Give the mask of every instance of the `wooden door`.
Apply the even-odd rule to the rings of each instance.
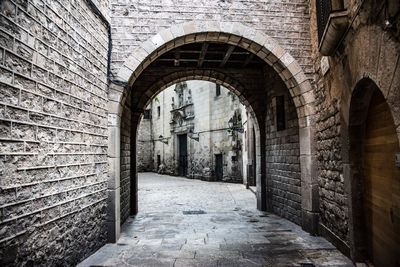
[[[215,172],[216,180],[221,181],[223,177],[223,159],[222,154],[216,154],[215,157]]]
[[[179,175],[182,176],[186,176],[187,174],[187,151],[187,135],[185,134],[181,135],[178,135],[179,145]]]
[[[365,223],[368,252],[370,259],[376,267],[385,266],[400,266],[400,169],[395,166],[395,154],[400,152],[399,143],[391,113],[388,105],[380,92],[376,92],[372,97],[366,123],[366,133],[364,147],[365,178],[364,191],[364,207]]]

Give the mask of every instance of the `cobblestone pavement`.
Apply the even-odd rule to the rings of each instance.
[[[350,260],[344,256],[323,238],[311,236],[303,231],[300,227],[286,220],[274,215],[256,210],[256,202],[254,194],[239,184],[214,183],[142,172],[139,176],[139,207],[141,211],[135,218],[129,218],[122,228],[121,237],[117,244],[108,244],[77,266],[217,266],[353,266]]]

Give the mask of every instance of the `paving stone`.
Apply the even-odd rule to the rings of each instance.
[[[135,218],[131,217],[122,227],[121,237],[118,244],[107,244],[78,266],[123,266],[128,264],[132,266],[274,266],[301,266],[301,263],[312,263],[318,266],[351,266],[351,261],[343,255],[323,238],[311,236],[305,232],[297,225],[275,215],[256,210],[256,200],[254,194],[242,185],[238,184],[213,183],[142,172],[139,176],[139,204],[141,211]],[[182,210],[204,210],[207,214],[191,215],[183,215]],[[164,201],[157,201],[157,195],[162,195]]]

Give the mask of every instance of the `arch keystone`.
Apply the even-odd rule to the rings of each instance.
[[[241,37],[243,37],[245,30],[246,30],[244,25],[238,22],[234,22],[232,26],[232,33]]]
[[[221,32],[221,30],[220,23],[217,21],[207,21],[205,22],[207,31],[212,32]]]
[[[183,29],[185,34],[190,35],[188,34],[193,34],[198,32],[197,24],[193,21],[189,21],[191,22],[188,22],[184,24],[183,25]]]

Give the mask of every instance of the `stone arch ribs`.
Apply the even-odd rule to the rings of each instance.
[[[114,241],[118,236],[117,229],[119,198],[118,194],[119,182],[118,168],[119,164],[119,140],[122,109],[126,99],[127,91],[146,68],[162,54],[182,45],[198,42],[210,42],[225,43],[243,48],[259,57],[272,67],[281,78],[290,92],[296,109],[299,121],[301,177],[302,189],[302,225],[304,229],[312,233],[316,232],[318,213],[318,187],[315,169],[315,161],[312,156],[314,151],[313,139],[314,133],[314,99],[313,88],[308,77],[304,73],[299,63],[272,38],[261,32],[237,22],[233,23],[210,21],[192,21],[182,24],[176,25],[160,32],[141,44],[125,61],[119,70],[114,83],[110,85],[109,96],[109,146],[110,178],[109,189],[110,193],[109,224],[111,228],[110,233],[115,236],[109,240]],[[139,117],[141,111],[134,112],[132,116]]]
[[[238,81],[231,77],[225,73],[219,72],[214,70],[196,69],[186,69],[188,70],[174,72],[165,76],[164,76],[155,83],[143,93],[136,103],[138,103],[137,109],[141,110],[145,108],[153,96],[157,95],[159,93],[166,88],[176,83],[191,80],[200,80],[209,81],[223,86],[233,92],[240,100],[250,111],[254,118],[259,114],[254,108],[261,108],[254,105],[256,101],[251,99],[245,95],[246,91],[246,87]],[[261,119],[259,116],[257,119]]]
[[[186,68],[183,70],[173,70],[167,68],[162,71],[158,71],[156,76],[152,70],[149,76],[144,71],[131,88],[129,97],[131,106],[134,106],[138,116],[133,116],[130,123],[134,126],[138,126],[140,122],[143,111],[151,99],[165,88],[176,83],[191,80],[201,80],[213,82],[222,85],[235,94],[247,108],[254,119],[254,123],[256,134],[256,157],[257,167],[256,175],[259,182],[257,190],[260,196],[258,204],[259,210],[265,210],[265,201],[260,200],[265,198],[265,188],[264,181],[266,180],[261,178],[265,175],[261,167],[265,159],[265,153],[261,149],[263,143],[265,138],[265,129],[264,122],[265,106],[262,102],[265,94],[254,96],[247,92],[258,93],[265,91],[262,86],[255,84],[251,86],[248,84],[244,85],[245,79],[238,80],[233,77],[238,72],[221,71],[209,69],[198,69]],[[246,77],[252,80],[257,80],[262,78],[262,72],[258,70],[255,72],[248,72]],[[147,81],[152,80],[157,81],[154,83],[142,83],[143,80]],[[138,128],[133,127],[130,133],[136,133]]]

